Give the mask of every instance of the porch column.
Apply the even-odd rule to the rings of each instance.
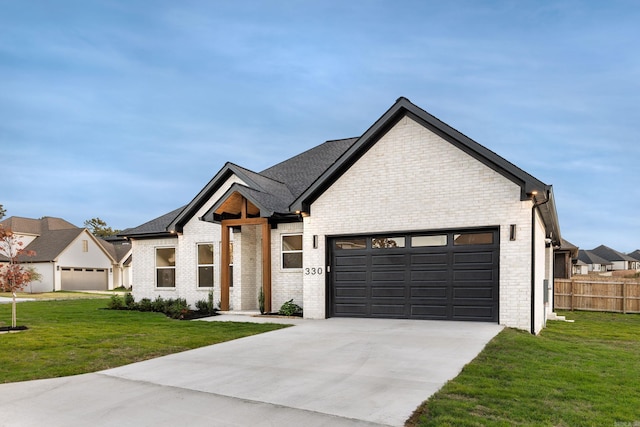
[[[229,291],[230,287],[229,278],[229,273],[230,255],[229,251],[230,241],[230,227],[222,220],[221,227],[222,236],[221,241],[221,275],[220,273],[221,281],[221,294],[220,309],[223,311],[229,311]]]

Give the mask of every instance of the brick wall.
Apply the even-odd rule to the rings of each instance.
[[[304,267],[321,267],[325,272],[325,238],[331,235],[360,233],[446,229],[465,227],[500,226],[500,324],[526,329],[530,328],[530,275],[531,201],[520,201],[520,187],[406,116],[385,135],[319,198],[312,204],[310,216],[304,219]],[[304,275],[303,280],[305,317],[325,318],[326,273],[321,275]],[[509,224],[517,224],[517,241],[509,241]],[[313,235],[318,235],[319,247],[313,250]]]
[[[183,232],[171,238],[133,240],[132,276],[133,294],[135,299],[147,298],[154,299],[158,296],[165,298],[185,298],[193,308],[196,301],[203,299],[207,299],[210,288],[197,288],[197,243],[212,243],[214,248],[214,302],[220,301],[220,283],[221,227],[217,224],[205,222],[198,219],[223,195],[234,182],[243,182],[234,175],[209,199],[183,227]],[[176,288],[155,288],[155,251],[156,247],[176,247]]]

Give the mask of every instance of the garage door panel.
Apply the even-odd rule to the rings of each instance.
[[[446,253],[429,253],[425,254],[412,254],[410,257],[410,261],[412,266],[441,266],[446,267],[448,262],[448,257]]]
[[[337,272],[336,277],[339,282],[366,282],[367,276],[366,271],[350,271],[348,272]]]
[[[405,304],[379,304],[371,303],[371,315],[377,317],[406,317],[405,312]]]
[[[367,294],[367,287],[339,287],[335,289],[335,296],[342,298],[366,298]]]
[[[367,304],[345,303],[335,304],[335,314],[341,316],[339,315],[346,316],[353,316],[362,317],[367,315]]]
[[[453,299],[464,299],[477,300],[481,299],[488,300],[493,300],[495,295],[491,287],[473,288],[463,287],[465,288],[453,288]]]
[[[447,320],[447,309],[446,305],[415,305],[411,305],[411,310],[410,312],[412,317],[417,318],[427,319],[434,320]]]
[[[492,252],[471,252],[467,253],[454,253],[453,257],[453,261],[455,265],[468,264],[493,264],[495,260],[494,253]]]
[[[420,270],[416,271],[414,269],[411,273],[411,281],[414,282],[422,281],[420,282],[437,281],[445,281],[448,279],[449,273],[447,270],[442,270],[424,271]]]
[[[351,255],[349,256],[343,256],[336,258],[335,267],[350,266],[366,266],[367,258],[365,255]]]
[[[455,282],[460,281],[492,281],[494,278],[494,274],[492,270],[479,270],[454,270],[453,279]]]
[[[329,247],[336,248],[336,241],[356,240],[360,242],[357,252],[338,249],[333,249],[331,253],[333,270],[330,277],[329,310],[331,315],[339,316],[491,321],[498,321],[499,234],[497,230],[480,229],[464,231],[408,233],[404,235],[389,233],[389,238],[408,243],[398,247],[374,245],[379,235],[335,238],[330,242]]]
[[[107,290],[108,286],[108,278],[106,269],[76,268],[63,267],[61,273],[61,290]]]
[[[453,320],[476,320],[481,319],[492,320],[494,317],[494,311],[493,307],[489,306],[453,306]]]
[[[437,287],[435,286],[433,287],[411,287],[410,291],[410,295],[411,299],[437,298],[443,299],[442,298],[446,299],[448,294],[448,288],[445,286],[441,286]]]
[[[371,278],[372,282],[388,281],[393,282],[403,282],[404,284],[405,278],[405,273],[402,269],[398,271],[373,271],[371,274]]]
[[[380,287],[376,286],[371,288],[371,295],[372,299],[377,298],[399,298],[404,299],[406,296],[406,291],[404,286],[400,287],[399,286],[393,287]]]
[[[397,254],[395,255],[373,255],[371,258],[372,266],[395,266],[404,267],[406,263],[406,256],[403,254]]]

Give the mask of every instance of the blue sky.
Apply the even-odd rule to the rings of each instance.
[[[138,225],[189,202],[228,160],[257,172],[329,139],[359,136],[402,95],[435,116],[554,187],[563,237],[586,250],[603,243],[627,253],[640,247],[639,129],[640,125],[640,2],[631,1],[318,1],[22,1],[0,0],[0,146],[3,160],[0,199],[9,216],[59,216],[81,226],[85,220],[98,216],[119,230]]]

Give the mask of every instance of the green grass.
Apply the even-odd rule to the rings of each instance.
[[[505,426],[524,425],[547,426],[574,426],[635,425],[640,422],[640,316],[608,313],[572,312],[566,314],[568,318],[575,319],[575,323],[550,322],[539,336],[507,328],[490,342],[477,358],[463,369],[462,373],[422,405],[408,422],[406,426]]]
[[[103,294],[84,292],[64,291],[46,292],[36,293],[20,292],[16,293],[17,298],[24,298],[38,300],[84,299],[109,298],[113,294],[114,294],[120,291],[107,291]],[[12,294],[9,292],[0,292],[0,297],[12,298]]]
[[[106,310],[106,299],[77,299],[75,300],[22,302],[17,305],[18,325],[28,326],[28,331],[0,334],[0,383],[57,377],[98,371],[160,356],[278,329],[284,325],[225,322],[183,321],[168,319],[164,314]],[[10,325],[11,314],[11,304],[0,304],[0,326]]]

